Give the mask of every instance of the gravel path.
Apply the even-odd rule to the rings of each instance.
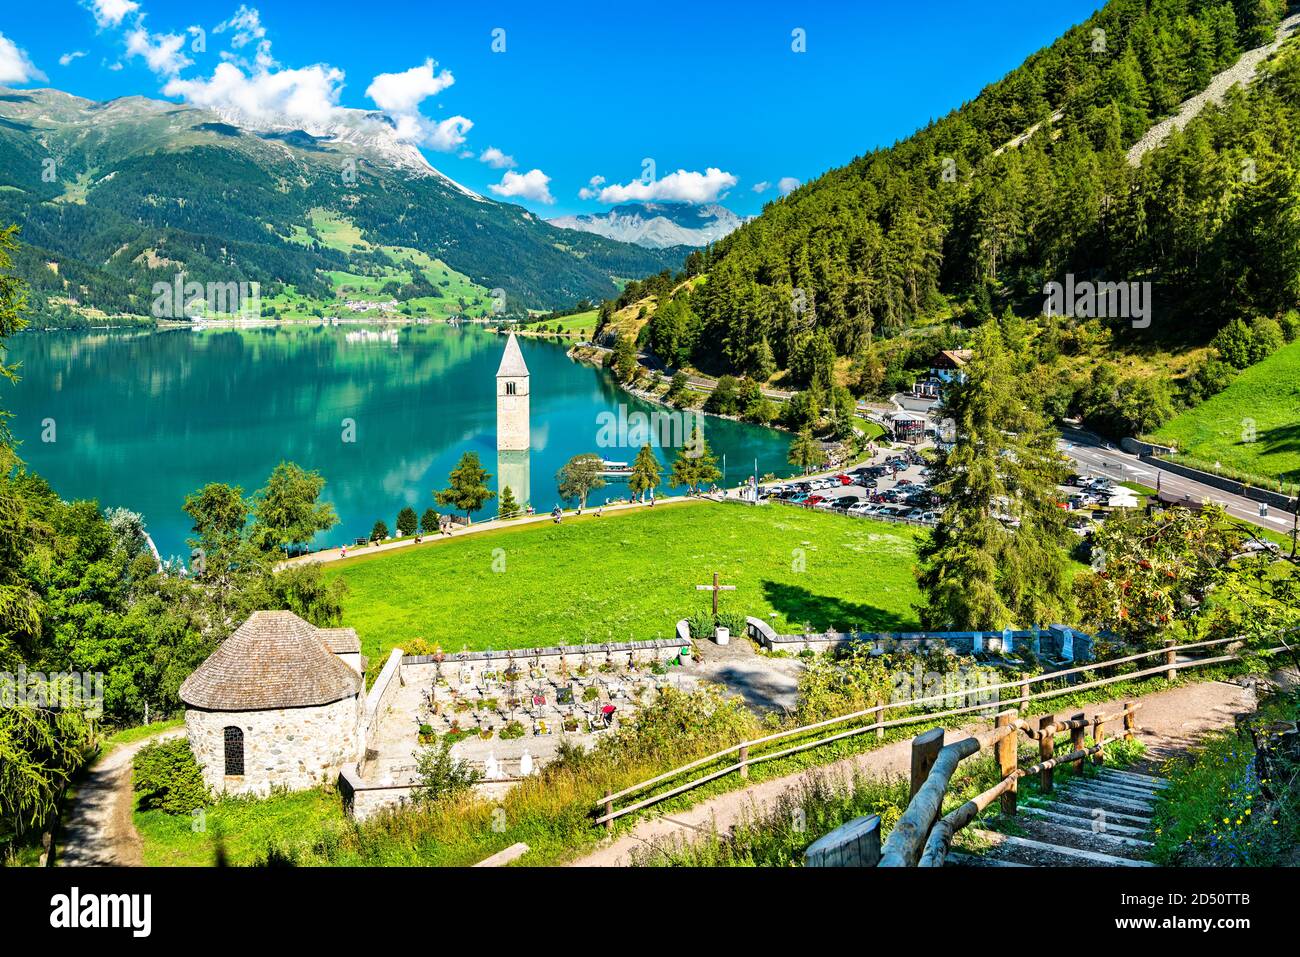
[[[636,827],[575,862],[573,866],[628,866],[631,852],[662,839],[691,837],[715,828],[725,832],[745,816],[760,813],[772,800],[788,790],[797,789],[806,777],[814,773],[849,776],[855,771],[872,776],[907,775],[910,767],[911,740],[905,740],[825,766],[814,772],[805,771],[765,781],[745,789],[716,796],[693,807],[668,816],[643,820]],[[1254,709],[1256,698],[1252,689],[1235,684],[1215,681],[1191,684],[1146,696],[1138,716],[1140,736],[1147,746],[1149,757],[1135,769],[1150,772],[1154,764],[1186,749],[1207,731],[1232,725],[1236,716]],[[1082,709],[1089,715],[1119,709],[1122,701],[1089,704]],[[971,726],[971,730],[984,730],[986,722]],[[949,731],[951,741],[959,732]]]
[[[71,808],[62,826],[56,846],[57,866],[139,866],[143,864],[140,838],[133,824],[133,794],[131,788],[131,769],[133,756],[146,745],[184,734],[184,728],[175,728],[117,748],[92,766],[78,789]]]
[[[1235,64],[1215,76],[1205,90],[1183,102],[1174,115],[1154,125],[1128,151],[1127,158],[1130,165],[1138,165],[1143,155],[1163,142],[1171,133],[1184,127],[1209,104],[1221,103],[1228,90],[1235,85],[1247,86],[1253,81],[1259,65],[1300,28],[1300,12],[1283,19],[1272,42],[1244,53]]]

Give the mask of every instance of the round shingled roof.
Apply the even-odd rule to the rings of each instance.
[[[260,611],[253,614],[184,681],[179,690],[181,700],[192,707],[216,711],[249,711],[326,705],[360,693],[360,676],[327,647],[316,628],[289,611]]]

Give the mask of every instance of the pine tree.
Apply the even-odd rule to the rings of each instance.
[[[520,510],[519,505],[514,496],[512,489],[507,485],[502,489],[499,501],[498,510],[498,518],[507,519],[515,517]]]
[[[415,511],[411,506],[406,506],[400,510],[396,521],[396,525],[400,536],[409,536],[414,534],[417,530],[418,522]]]
[[[1026,395],[1027,387],[1015,369],[1016,357],[1008,351],[996,323],[986,322],[976,333],[973,355],[963,383],[949,388],[943,415],[953,422],[957,441],[935,466],[932,488],[948,504],[931,536],[921,543],[919,583],[926,602],[920,610],[925,627],[986,630],[1046,624],[1067,618],[1071,606],[1065,547],[1070,536],[1057,503],[1057,486],[1065,477],[1064,462],[1055,447],[1056,434]]]
[[[463,454],[457,466],[449,475],[449,488],[435,492],[435,501],[441,505],[448,505],[466,512],[467,519],[475,511],[481,509],[485,503],[496,496],[486,483],[492,477],[482,466],[477,453],[470,451]]]
[[[439,528],[440,517],[437,511],[432,508],[427,508],[421,517],[420,522],[420,529],[423,534],[432,534],[437,532]]]
[[[629,487],[632,495],[643,501],[646,494],[659,484],[662,473],[662,469],[658,459],[647,442],[639,451],[632,468],[632,472],[629,478]]]
[[[789,452],[789,462],[794,465],[806,471],[823,464],[826,460],[826,454],[809,430],[805,429],[797,434],[791,444]]]
[[[692,493],[706,485],[714,483],[722,476],[717,466],[717,461],[705,439],[702,426],[697,422],[689,440],[679,451],[674,461],[670,478],[670,483],[673,487],[686,486]]]

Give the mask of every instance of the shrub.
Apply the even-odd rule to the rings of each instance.
[[[371,541],[378,542],[385,540],[389,537],[389,531],[386,524],[383,520],[379,520],[374,524],[370,537]]]
[[[135,755],[133,763],[133,791],[141,796],[140,809],[158,808],[173,814],[187,814],[209,802],[209,791],[203,780],[201,770],[186,739],[182,738],[147,745]]]
[[[509,740],[521,738],[525,735],[525,731],[521,723],[516,720],[512,720],[498,733],[501,740]]]
[[[483,777],[482,773],[471,767],[465,762],[452,757],[450,751],[452,744],[445,736],[441,741],[424,746],[418,754],[416,772],[419,783],[415,792],[417,800],[431,802],[451,798],[468,791]]]

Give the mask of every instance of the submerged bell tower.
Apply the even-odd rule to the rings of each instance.
[[[529,450],[531,445],[529,384],[530,375],[513,331],[508,338],[496,376],[498,467],[498,496],[508,485],[519,505],[526,505],[530,500]]]

